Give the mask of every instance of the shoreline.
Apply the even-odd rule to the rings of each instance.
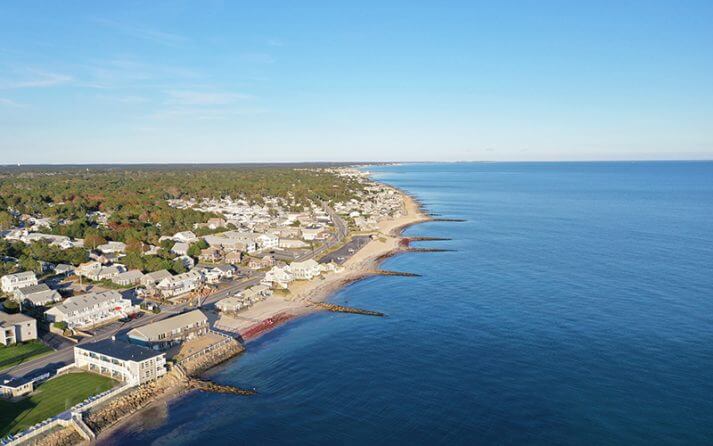
[[[405,212],[404,216],[384,220],[379,223],[376,231],[371,231],[378,236],[370,241],[345,262],[343,271],[326,273],[323,278],[291,284],[289,298],[278,298],[283,304],[271,303],[270,308],[263,310],[258,309],[258,314],[243,318],[252,322],[239,332],[245,346],[289,322],[323,310],[311,306],[309,302],[325,302],[337,292],[350,284],[377,274],[380,264],[385,260],[402,252],[408,252],[408,248],[402,242],[404,238],[401,233],[410,226],[433,220],[424,210],[420,202],[403,191],[394,187],[402,197]],[[190,393],[189,389],[176,389],[160,395],[145,406],[112,424],[97,434],[96,441],[100,443],[110,437],[148,409],[178,400]],[[267,321],[275,321],[262,329],[251,332]],[[211,367],[203,372],[210,371]]]

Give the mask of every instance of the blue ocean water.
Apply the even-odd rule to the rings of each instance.
[[[332,300],[388,313],[387,319],[341,314],[317,314],[290,323],[249,345],[248,353],[210,373],[215,381],[259,389],[255,398],[195,393],[144,413],[106,440],[103,444],[212,445],[255,444],[363,445],[400,444],[708,444],[713,438],[713,163],[658,162],[654,163],[564,163],[418,164],[375,168],[377,178],[401,188],[420,198],[431,212],[468,220],[462,223],[430,222],[409,228],[406,234],[448,237],[451,241],[422,243],[457,250],[443,253],[408,253],[385,261],[385,268],[423,274],[420,278],[374,277],[341,290]]]

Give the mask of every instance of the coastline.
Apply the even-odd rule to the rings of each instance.
[[[373,232],[376,236],[345,262],[343,271],[326,273],[322,278],[303,282],[293,282],[290,287],[289,297],[265,303],[262,307],[258,306],[248,315],[242,317],[240,335],[246,345],[289,321],[323,310],[310,305],[310,302],[325,302],[338,291],[350,284],[376,274],[381,262],[401,252],[408,252],[408,247],[402,243],[404,238],[401,233],[410,226],[428,221],[432,219],[423,209],[422,205],[414,198],[402,191],[395,188],[401,196],[404,203],[405,214],[401,217],[382,220],[378,225],[377,230]],[[161,394],[144,407],[120,419],[97,434],[96,442],[100,442],[108,438],[145,411],[160,404],[167,404],[189,394],[188,389],[180,388]],[[252,335],[245,336],[267,321],[274,321]]]

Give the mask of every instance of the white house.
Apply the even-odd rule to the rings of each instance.
[[[256,237],[256,242],[260,250],[267,250],[277,248],[279,245],[279,238],[277,235],[265,233],[266,234],[261,234]]]
[[[187,255],[189,248],[190,247],[188,243],[182,242],[176,242],[172,248],[171,247],[171,252],[177,255]]]
[[[321,267],[314,259],[310,259],[303,262],[294,262],[289,266],[291,274],[292,274],[295,280],[310,280],[321,273]]]
[[[137,386],[154,380],[166,374],[166,359],[164,353],[144,348],[111,338],[95,342],[78,345],[74,347],[74,363],[75,367],[107,376],[132,386]]]
[[[122,286],[126,286],[135,285],[139,283],[143,276],[142,272],[138,270],[131,270],[120,273],[111,278],[112,282]]]
[[[114,265],[107,267],[102,267],[87,274],[86,277],[92,280],[97,281],[111,279],[126,271],[126,268],[122,265]]]
[[[190,244],[198,241],[198,237],[191,231],[184,231],[174,234],[173,239],[174,240],[178,242],[186,243]]]
[[[195,266],[195,262],[193,258],[189,256],[185,255],[174,258],[174,261],[179,261],[183,264],[185,268],[190,269],[191,269]]]
[[[25,271],[18,273],[5,275],[0,280],[2,291],[6,293],[13,293],[17,289],[39,284],[34,272],[30,271]]]
[[[130,300],[124,299],[120,293],[116,291],[107,291],[105,292],[84,294],[68,298],[62,303],[51,308],[44,313],[49,322],[66,322],[70,328],[90,326],[114,319],[124,317],[136,311]]]
[[[0,344],[5,346],[37,339],[37,333],[36,320],[30,317],[20,313],[10,314],[0,311]]]
[[[188,272],[165,278],[158,283],[156,287],[158,288],[165,297],[170,297],[189,292],[198,288],[203,279],[202,275],[196,271],[190,271]]]
[[[126,248],[125,243],[117,241],[110,241],[105,244],[97,246],[97,249],[103,253],[107,254],[108,253],[124,253]]]
[[[164,279],[173,276],[170,272],[164,269],[165,270],[159,270],[154,272],[148,273],[143,276],[140,281],[141,285],[148,287],[154,286]]]
[[[285,289],[288,288],[289,283],[295,280],[288,267],[281,267],[275,266],[266,273],[262,283]]]
[[[30,306],[44,306],[53,303],[60,302],[62,299],[61,295],[55,290],[50,289],[46,284],[39,284],[14,290],[14,297],[17,301]]]

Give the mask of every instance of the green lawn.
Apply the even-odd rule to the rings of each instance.
[[[26,343],[7,346],[0,346],[0,370],[6,369],[13,366],[23,363],[32,358],[51,352],[51,349],[38,341],[32,341]]]
[[[112,388],[117,382],[109,378],[91,373],[84,372],[80,373],[72,373],[52,379],[38,386],[33,394],[28,398],[15,402],[0,400],[0,439],[10,433],[15,433],[62,412],[89,397]]]

